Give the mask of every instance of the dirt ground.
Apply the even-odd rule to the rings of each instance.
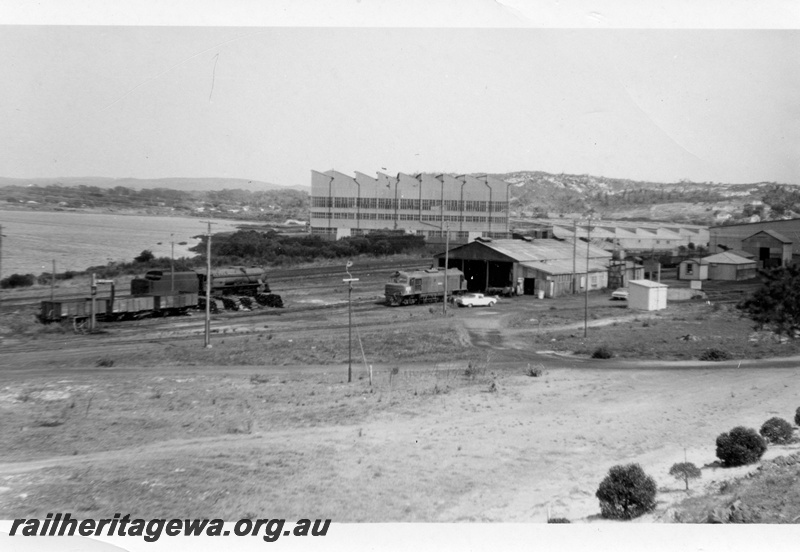
[[[641,521],[655,521],[687,494],[667,473],[672,464],[686,459],[704,468],[695,493],[753,468],[723,469],[715,466],[714,439],[738,424],[756,428],[773,415],[791,420],[800,400],[796,383],[800,370],[799,361],[663,362],[657,350],[649,360],[595,360],[571,353],[582,338],[583,321],[570,313],[578,304],[530,299],[505,300],[492,309],[452,309],[445,319],[438,305],[385,309],[371,304],[381,277],[353,296],[366,301],[358,309],[351,383],[347,383],[347,310],[341,292],[291,296],[281,316],[217,319],[213,349],[202,349],[195,320],[151,323],[89,337],[62,335],[17,336],[15,347],[0,353],[0,518],[41,516],[56,510],[89,517],[124,512],[143,517],[325,517],[344,522],[453,521],[545,522],[549,515],[580,521],[600,521],[595,489],[612,465],[637,461],[659,483],[659,509]],[[677,306],[655,318],[655,326],[642,329],[643,315],[629,313],[600,294],[592,298],[592,335],[598,344],[616,327],[644,347],[665,338],[676,359],[671,331],[696,334],[700,347],[731,347],[730,335],[747,343],[748,327],[737,328],[724,309],[700,313],[708,318],[689,332],[679,325],[698,315],[698,305]],[[318,302],[339,303],[326,309],[292,312],[291,306]],[[794,451],[799,445],[771,447],[766,458]],[[544,371],[538,378],[527,374],[538,367]],[[535,331],[525,323],[538,320]]]

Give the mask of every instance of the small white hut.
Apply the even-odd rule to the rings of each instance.
[[[629,286],[628,308],[651,311],[665,309],[667,306],[667,294],[668,286],[664,284],[647,280],[630,280]]]

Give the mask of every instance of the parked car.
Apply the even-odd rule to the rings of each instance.
[[[629,295],[628,289],[624,288],[619,288],[613,292],[612,292],[611,296],[611,300],[627,300]]]
[[[461,307],[486,306],[492,306],[498,302],[497,297],[491,296],[486,296],[481,293],[467,293],[460,296],[455,299],[455,304]]]

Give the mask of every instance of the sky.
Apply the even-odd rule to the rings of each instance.
[[[777,0],[771,11],[747,10],[742,0],[727,3],[731,24],[705,28],[721,12],[639,12],[616,0],[605,3],[609,10],[539,11],[523,0],[489,3],[467,0],[472,12],[435,1],[416,19],[387,10],[388,2],[337,2],[343,9],[328,16],[316,9],[292,20],[288,6],[251,17],[249,0],[227,11],[194,9],[189,17],[157,20],[150,11],[133,18],[109,16],[88,1],[86,12],[44,11],[48,1],[16,4],[0,33],[0,72],[3,76],[0,176],[21,178],[83,176],[151,178],[176,177],[226,177],[258,180],[291,186],[310,186],[310,170],[394,174],[398,172],[500,173],[529,170],[672,182],[682,179],[737,183],[768,181],[800,184],[800,12]]]

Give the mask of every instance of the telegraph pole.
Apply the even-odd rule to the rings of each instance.
[[[210,339],[210,326],[211,320],[210,316],[211,292],[211,280],[212,276],[211,271],[211,225],[214,224],[210,221],[202,221],[208,224],[207,237],[207,264],[206,287],[206,304],[205,321],[204,344],[204,348],[211,348]]]
[[[174,293],[174,243],[175,245],[174,238],[174,233],[171,233],[171,292]]]
[[[51,302],[55,301],[54,300],[54,291],[56,276],[56,262],[54,258],[52,261],[52,267],[51,288]]]
[[[4,236],[2,232],[2,225],[0,225],[0,281],[2,278],[2,239]]]
[[[342,280],[348,284],[348,383],[352,382],[352,300],[352,282],[360,280],[357,278],[353,278],[348,269],[354,264],[349,259],[346,264],[346,271],[349,277]]]
[[[573,295],[576,291],[576,268],[577,246],[577,219],[574,219],[573,234],[573,265],[571,287],[571,291]]]
[[[446,316],[447,314],[448,290],[448,275],[449,253],[449,222],[445,226],[446,247],[445,254],[445,259],[444,286],[443,309],[443,315]]]
[[[589,269],[590,247],[591,219],[590,217],[587,227],[587,242],[586,263],[585,286],[585,308],[584,331],[584,338],[588,337],[588,309],[589,287]]]

